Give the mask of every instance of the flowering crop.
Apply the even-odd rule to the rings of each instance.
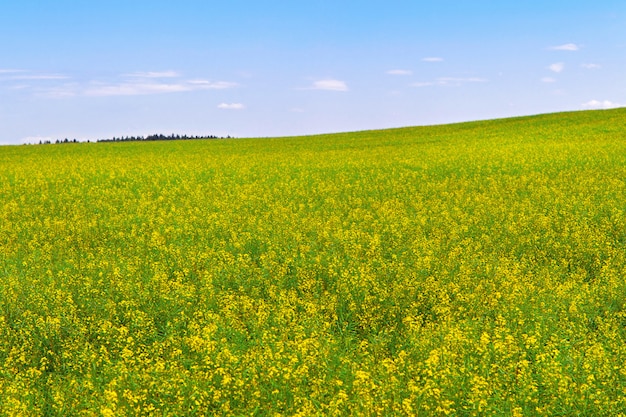
[[[620,415],[626,408],[626,111],[618,110],[570,113],[450,125],[293,138],[153,143],[78,144],[0,148],[0,415],[117,416],[152,415],[457,415],[461,416]]]

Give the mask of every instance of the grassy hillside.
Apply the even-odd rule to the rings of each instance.
[[[291,138],[0,147],[0,415],[515,415],[620,415],[626,404],[626,109],[568,113],[459,124]]]

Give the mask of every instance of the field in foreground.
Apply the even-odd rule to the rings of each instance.
[[[549,115],[453,125],[295,138],[159,143],[80,144],[0,148],[0,415],[180,415],[618,415],[626,409],[626,110],[613,110]]]

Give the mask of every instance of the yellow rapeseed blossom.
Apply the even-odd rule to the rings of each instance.
[[[298,138],[0,147],[0,415],[5,416],[187,416],[360,416],[453,416],[624,415],[626,396],[626,111],[618,109],[449,125]]]

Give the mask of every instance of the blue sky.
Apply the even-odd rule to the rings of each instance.
[[[193,0],[19,1],[0,0],[0,144],[14,144],[61,138],[95,139],[114,136],[159,133],[232,135],[237,137],[294,135],[442,123],[571,110],[626,106],[626,2],[620,1],[426,1],[315,1],[197,1]]]

